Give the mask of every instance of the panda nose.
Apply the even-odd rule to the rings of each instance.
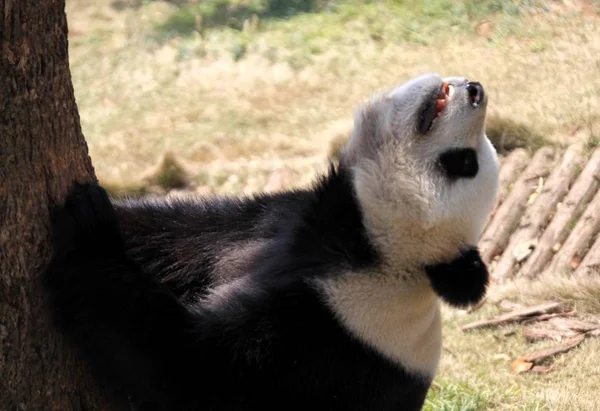
[[[483,86],[478,82],[468,82],[466,86],[467,90],[467,94],[469,99],[469,101],[472,107],[477,107],[484,100],[485,94]]]

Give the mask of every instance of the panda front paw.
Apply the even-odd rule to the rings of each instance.
[[[426,266],[425,270],[430,280],[433,289],[442,300],[455,307],[463,308],[479,302],[484,296],[486,292],[489,279],[489,276],[487,268],[481,257],[477,248],[473,247],[461,251],[463,252],[450,262]]]
[[[120,267],[127,261],[114,208],[105,190],[97,184],[76,184],[69,193],[63,205],[55,208],[51,214],[53,243],[53,254],[50,262],[41,275],[41,283],[45,293],[45,302],[55,326],[80,342],[84,341],[93,331],[88,327],[101,324],[103,313],[109,312],[111,304],[115,304],[119,288],[114,278],[115,267]]]
[[[115,251],[122,250],[122,241],[114,208],[106,191],[100,185],[90,183],[88,184],[75,184],[69,193],[63,206],[57,207],[51,215],[54,252],[54,258],[63,258],[67,255],[75,252],[86,254],[90,252],[98,254]]]

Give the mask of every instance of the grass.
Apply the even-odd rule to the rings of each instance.
[[[444,0],[293,0],[208,0],[180,5],[156,1],[121,2],[117,8],[107,0],[67,0],[72,75],[83,128],[98,176],[114,195],[133,195],[182,190],[210,193],[250,193],[264,189],[275,170],[284,170],[286,185],[306,185],[338,151],[350,132],[354,107],[371,93],[391,87],[421,73],[433,71],[448,75],[463,75],[483,82],[490,96],[487,132],[501,152],[520,146],[534,150],[545,143],[560,146],[583,141],[590,150],[598,145],[600,125],[600,28],[597,2],[574,1]],[[595,392],[600,384],[600,339],[589,339],[576,349],[557,358],[558,369],[546,375],[515,375],[510,369],[510,360],[543,344],[528,345],[513,326],[468,333],[461,332],[460,324],[498,312],[503,299],[529,303],[559,298],[574,303],[581,315],[598,315],[600,285],[544,279],[535,285],[523,284],[492,288],[487,305],[472,314],[444,309],[444,350],[440,370],[424,410],[596,410]]]
[[[439,378],[432,386],[424,407],[424,411],[476,411],[490,408],[491,403],[487,394],[487,390],[465,383],[455,383],[454,381]]]
[[[503,286],[493,286],[483,307],[472,313],[445,308],[443,312],[444,322],[444,347],[439,374],[428,397],[428,410],[594,410],[600,409],[596,394],[600,381],[600,338],[589,338],[573,350],[558,356],[554,361],[556,369],[548,374],[515,374],[510,367],[511,361],[524,354],[542,349],[555,343],[543,342],[527,343],[520,333],[521,326],[510,325],[478,331],[464,332],[460,329],[461,325],[502,312],[502,303],[509,302],[525,305],[531,305],[551,301],[563,302],[574,307],[581,318],[598,320],[600,309],[600,279],[582,280],[544,277],[533,283],[522,280]]]
[[[74,84],[84,130],[97,171],[102,181],[121,182],[126,185],[136,181],[168,151],[192,164],[191,181],[209,192],[260,191],[273,169],[291,165],[296,184],[307,184],[328,156],[331,139],[348,133],[355,104],[375,92],[427,71],[464,75],[482,81],[490,95],[490,132],[494,135],[494,123],[515,126],[518,145],[549,142],[562,145],[583,139],[595,145],[600,127],[597,111],[600,88],[600,29],[596,15],[581,17],[573,9],[547,11],[542,5],[548,2],[415,0],[409,1],[321,1],[316,8],[281,15],[264,9],[266,1],[246,1],[257,17],[247,19],[240,27],[206,9],[208,1],[178,7],[164,2],[144,2],[139,8],[112,8],[107,0],[68,0],[67,9],[70,25],[70,55]],[[204,26],[190,31],[184,15],[191,15]],[[230,13],[238,13],[239,2],[228,0]]]

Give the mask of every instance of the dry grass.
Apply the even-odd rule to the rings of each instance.
[[[597,139],[600,121],[597,111],[600,95],[600,26],[597,15],[576,16],[570,10],[515,17],[505,10],[479,21],[465,19],[464,9],[448,8],[449,17],[441,13],[413,28],[392,0],[363,5],[351,2],[338,13],[302,14],[287,20],[270,20],[243,32],[224,28],[190,36],[156,39],[156,25],[169,20],[179,9],[166,3],[151,2],[138,9],[112,10],[107,1],[69,0],[68,13],[71,30],[70,50],[74,83],[84,130],[100,178],[112,181],[134,181],[165,152],[170,151],[197,166],[193,178],[212,191],[259,190],[272,169],[286,163],[298,174],[295,182],[306,183],[327,156],[329,142],[341,123],[350,123],[355,105],[371,93],[427,71],[464,75],[482,81],[490,93],[490,120],[510,121],[544,139],[561,144],[580,139]]]
[[[467,387],[458,397],[464,402],[478,398],[483,406],[469,409],[522,410],[600,410],[597,389],[600,384],[600,338],[588,338],[576,349],[558,356],[554,361],[555,369],[547,374],[525,374],[517,375],[511,370],[510,362],[522,355],[557,343],[549,342],[527,343],[520,333],[521,327],[517,325],[507,325],[502,327],[470,332],[461,331],[459,326],[475,320],[498,314],[502,309],[500,303],[508,301],[524,305],[531,305],[551,301],[560,301],[575,307],[580,318],[600,320],[600,278],[583,280],[544,277],[533,283],[523,280],[511,284],[491,287],[485,306],[473,313],[444,309],[444,348],[439,378],[442,388],[446,385]],[[437,394],[433,392],[430,396],[434,400]]]
[[[84,131],[99,178],[116,194],[144,193],[157,187],[164,189],[184,186],[206,192],[250,192],[263,189],[274,169],[285,169],[285,184],[306,185],[339,147],[349,133],[354,106],[373,92],[399,83],[424,72],[434,71],[446,75],[464,75],[482,82],[490,94],[488,132],[499,148],[522,146],[534,148],[546,143],[561,145],[580,140],[595,146],[600,136],[600,20],[595,2],[575,1],[403,1],[337,1],[336,11],[293,15],[288,19],[256,19],[242,31],[226,27],[211,28],[206,19],[193,30],[203,9],[183,8],[160,2],[143,2],[140,8],[111,9],[110,0],[67,0],[72,74]],[[546,375],[514,375],[510,369],[510,360],[543,344],[528,345],[513,326],[464,334],[459,324],[498,312],[498,301],[508,298],[528,304],[553,298],[572,302],[583,315],[600,315],[600,283],[545,279],[532,285],[521,283],[492,289],[488,304],[472,315],[444,309],[445,348],[440,374],[428,398],[427,410],[600,410],[596,397],[600,381],[600,339],[587,339],[579,348],[558,357],[556,370]],[[516,13],[516,6],[533,3],[535,12]],[[164,27],[189,33],[178,37],[164,31]],[[165,153],[171,153],[180,160],[165,162]]]

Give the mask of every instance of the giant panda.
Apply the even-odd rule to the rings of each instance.
[[[440,300],[459,308],[479,301],[485,294],[489,275],[475,245],[494,202],[498,183],[498,158],[484,131],[487,96],[481,84],[463,78],[424,74],[368,100],[356,110],[354,129],[338,160],[309,188],[241,198],[157,198],[112,200],[99,184],[74,184],[64,204],[52,211],[53,256],[41,278],[54,327],[66,336],[108,397],[117,404],[129,404],[135,410],[291,410],[421,410],[438,365],[441,349]]]

